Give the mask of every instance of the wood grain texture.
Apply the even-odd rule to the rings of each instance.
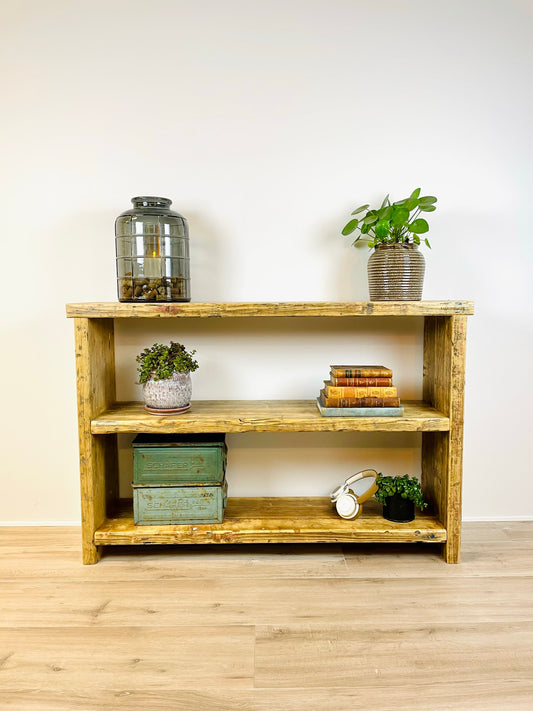
[[[344,546],[346,562],[350,576],[400,578],[404,576],[451,579],[456,578],[469,578],[469,585],[478,585],[474,578],[487,577],[529,577],[533,572],[533,546],[531,541],[523,540],[514,541],[508,534],[517,525],[533,531],[533,522],[517,522],[510,525],[501,523],[496,527],[496,532],[501,535],[495,536],[495,522],[486,523],[463,523],[463,527],[460,564],[443,566],[439,546],[428,546],[424,544],[360,545]]]
[[[443,522],[448,532],[448,539],[445,548],[445,559],[451,563],[458,563],[460,556],[462,479],[462,466],[466,333],[466,316],[452,316],[445,318],[429,317],[425,318],[423,396],[425,401],[436,407],[449,417],[449,431],[445,433],[429,433],[423,435],[422,450],[422,482],[424,490],[434,507],[437,515]]]
[[[0,584],[3,628],[46,627],[172,627],[178,619],[181,627],[252,625],[332,625],[331,601],[342,601],[342,619],[335,622],[334,628],[362,623],[384,629],[397,625],[398,617],[405,614],[406,600],[414,600],[423,609],[423,625],[485,623],[488,618],[493,623],[533,623],[533,577],[479,577],[474,587],[467,577],[438,578],[428,585],[428,578],[418,577],[388,578],[380,587],[379,595],[374,594],[378,585],[375,579],[350,577],[326,580],[319,578],[227,579],[213,578],[175,580],[157,580],[157,591],[143,580],[125,581],[62,582],[18,581]],[[409,625],[418,627],[416,620],[410,620]]]
[[[410,542],[423,541],[435,543],[446,541],[446,532],[442,525],[432,516],[421,514],[408,524],[393,523],[384,519],[381,514],[381,506],[371,501],[364,504],[362,515],[352,521],[341,519],[336,513],[329,499],[321,497],[251,498],[229,497],[223,523],[212,524],[141,526],[134,524],[130,503],[115,517],[107,518],[95,533],[95,542],[100,545],[118,545],[179,544],[318,542],[384,542]]]
[[[99,566],[83,566],[75,555],[79,528],[0,528],[0,708],[16,711],[190,711],[298,711],[318,708],[329,711],[529,711],[533,694],[533,522],[464,523],[462,563],[447,567],[433,554],[436,547],[419,544],[367,546],[367,554],[358,556],[356,546],[246,546],[146,548],[131,556],[131,549],[107,548]],[[347,557],[343,575],[340,557]]]
[[[322,417],[318,411],[315,400],[192,400],[190,411],[178,416],[161,416],[149,415],[140,402],[117,403],[94,418],[91,423],[91,434],[150,432],[156,433],[197,432],[280,432],[383,431],[399,432],[420,431],[446,431],[449,427],[449,418],[436,409],[417,401],[405,401],[403,417]]]
[[[75,317],[82,494],[83,558],[86,563],[96,563],[104,545],[275,542],[314,541],[413,542],[423,540],[443,543],[447,562],[458,562],[460,545],[463,394],[466,315],[474,312],[472,303],[463,301],[434,302],[380,302],[334,303],[322,302],[187,304],[136,304],[100,303],[67,305],[67,315]],[[115,403],[113,326],[115,318],[204,318],[273,316],[288,317],[311,316],[336,317],[383,316],[425,316],[424,359],[424,402],[406,402],[403,417],[325,418],[320,416],[314,399],[305,401],[195,401],[190,411],[178,417],[164,418],[147,414],[140,403]],[[271,510],[261,498],[262,514],[255,514],[250,500],[245,504],[251,509],[244,515],[226,519],[236,526],[235,531],[223,523],[218,530],[202,527],[188,530],[183,526],[134,527],[130,515],[104,518],[117,496],[116,433],[215,432],[320,432],[343,431],[422,432],[423,485],[433,506],[434,515],[421,517],[409,526],[396,529],[368,510],[356,529],[341,528],[347,523],[335,517],[324,517],[316,506],[304,515],[317,515],[317,520],[288,519],[276,504]]]
[[[533,635],[533,621],[519,624],[496,623],[428,625],[421,621],[411,626],[398,625],[380,626],[368,621],[358,625],[346,619],[345,625],[338,628],[296,625],[259,627],[257,633],[255,682],[257,687],[279,688],[284,687],[353,687],[361,690],[378,680],[382,691],[404,684],[416,685],[420,689],[432,685],[441,686],[444,694],[450,679],[463,684],[492,683],[504,683],[510,679],[523,682],[532,681],[533,653],[531,642]],[[513,647],[514,653],[503,658],[495,652],[502,647],[503,638],[506,648]]]
[[[94,544],[93,537],[94,530],[100,525],[105,517],[107,504],[116,499],[118,488],[118,475],[116,438],[112,436],[95,438],[90,431],[91,420],[115,400],[114,337],[114,322],[109,320],[77,318],[74,323],[75,327],[75,342],[80,466],[82,530],[82,552],[85,563],[93,563],[97,561],[100,553]]]
[[[86,691],[125,689],[132,692],[140,688],[155,691],[172,691],[188,685],[192,678],[200,688],[252,688],[254,668],[253,663],[254,628],[243,626],[211,626],[195,627],[147,627],[95,628],[57,627],[51,636],[49,628],[39,628],[1,629],[3,648],[7,653],[2,660],[0,668],[2,690],[18,690],[52,689],[58,694],[82,688]]]
[[[65,527],[50,529],[0,527],[0,581],[27,580],[86,581],[153,581],[178,579],[229,578],[258,578],[273,577],[284,578],[343,577],[347,575],[347,567],[341,546],[333,544],[306,546],[295,544],[271,545],[272,544],[198,546],[179,545],[133,547],[115,546],[104,546],[102,558],[98,565],[80,565],[79,547],[80,527]],[[36,530],[43,532],[41,541],[35,539]]]
[[[396,544],[300,544],[180,545],[130,547],[104,546],[102,559],[98,566],[83,566],[79,564],[80,527],[0,527],[0,580],[5,582],[17,580],[96,581],[148,581],[217,578],[336,578],[340,577],[383,578],[420,577],[425,578],[530,577],[533,572],[533,521],[514,522],[467,522],[463,524],[461,564],[451,566],[443,565],[439,546],[422,543]]]
[[[462,300],[455,301],[369,302],[273,302],[179,303],[152,304],[111,302],[105,303],[71,303],[66,306],[67,317],[104,318],[202,318],[259,317],[313,317],[317,316],[332,317],[355,316],[411,316],[473,314],[473,302]]]
[[[117,688],[113,690],[74,689],[64,694],[49,688],[26,691],[0,691],[0,708],[12,711],[188,711],[195,709],[201,711],[299,711],[319,709],[323,711],[441,711],[531,711],[531,699],[533,684],[528,680],[502,679],[466,684],[454,680],[453,675],[445,685],[439,684],[420,685],[403,677],[396,686],[389,685],[385,691],[379,685],[379,677],[374,685],[366,684],[356,688],[337,687],[308,689],[304,687],[287,689],[268,688],[264,689],[179,689],[172,692]]]

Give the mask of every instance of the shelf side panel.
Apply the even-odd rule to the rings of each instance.
[[[462,458],[464,411],[465,356],[466,342],[466,316],[452,316],[448,317],[427,317],[425,321],[424,344],[424,372],[423,393],[424,399],[449,417],[450,426],[448,432],[423,433],[422,457],[423,487],[434,506],[438,517],[442,520],[448,533],[445,554],[447,562],[458,563],[460,556],[462,485]]]
[[[115,401],[114,346],[114,321],[110,320],[75,318],[75,340],[80,469],[83,562],[89,564],[97,562],[100,552],[94,542],[94,532],[102,523],[106,516],[106,509],[116,500],[118,493],[118,476],[116,437],[112,434],[101,437],[92,436],[90,427],[92,419]]]

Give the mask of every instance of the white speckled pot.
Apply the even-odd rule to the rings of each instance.
[[[174,373],[171,378],[157,381],[151,379],[143,385],[143,391],[146,406],[156,409],[172,409],[184,407],[189,405],[192,393],[192,388],[190,372],[184,373]]]

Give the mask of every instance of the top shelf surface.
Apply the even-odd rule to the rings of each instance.
[[[174,302],[156,303],[132,303],[110,302],[78,303],[67,304],[66,310],[67,317],[98,318],[217,318],[240,317],[338,317],[361,316],[434,316],[473,315],[475,306],[472,301],[456,300],[454,301],[403,301],[347,302],[236,302],[210,303],[197,302],[179,303]]]

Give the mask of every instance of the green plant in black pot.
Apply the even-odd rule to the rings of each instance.
[[[428,506],[424,499],[423,494],[419,480],[415,477],[409,477],[408,475],[398,476],[383,476],[380,472],[376,481],[378,488],[374,496],[377,501],[383,504],[383,516],[388,520],[395,522],[404,522],[413,521],[415,514],[415,506],[422,510]]]
[[[137,357],[139,380],[143,387],[145,406],[150,411],[165,414],[179,414],[189,407],[192,390],[190,373],[199,368],[198,363],[194,358],[195,350],[188,352],[182,344],[170,341],[170,346],[156,343],[152,346],[143,350]]]
[[[421,188],[416,188],[408,198],[391,203],[388,194],[378,209],[370,208],[369,204],[362,205],[351,212],[352,216],[359,215],[349,221],[342,230],[342,234],[346,236],[356,232],[360,232],[352,244],[355,245],[359,242],[366,242],[369,248],[382,244],[406,244],[413,243],[417,245],[421,243],[420,235],[429,232],[429,225],[426,219],[420,217],[420,213],[425,213],[435,211],[437,198],[432,196],[420,196]],[[429,241],[424,237],[425,244],[430,247]]]

